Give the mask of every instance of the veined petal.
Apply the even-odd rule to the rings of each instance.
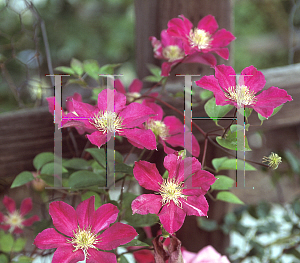
[[[168,27],[167,31],[170,36],[173,36],[184,37],[189,34],[190,30],[193,28],[193,24],[186,18],[185,19],[184,15],[180,15],[180,17],[183,19],[178,18],[175,18],[171,19],[168,23]]]
[[[55,98],[56,97],[52,96],[47,98],[46,99],[48,103],[48,107],[49,111],[53,116],[54,112]]]
[[[162,177],[159,173],[154,163],[150,163],[146,161],[137,161],[139,162],[135,162],[135,165],[133,169],[133,173],[139,184],[146,189],[155,191],[159,191],[160,187],[160,185],[163,181]]]
[[[262,90],[266,83],[266,81],[264,75],[253,66],[249,66],[242,70],[241,75],[239,78],[239,84],[240,86],[243,85],[247,86],[250,92],[254,92],[255,94],[261,90]],[[250,75],[248,76],[242,76],[244,75]]]
[[[161,201],[162,199],[160,195],[150,194],[145,194],[138,196],[134,201],[133,199],[131,206],[134,215],[135,213],[144,215],[147,214],[158,214],[159,210],[161,209],[162,205]]]
[[[3,201],[3,203],[7,210],[11,213],[13,213],[16,209],[16,205],[15,201],[11,198],[7,196],[4,196]]]
[[[152,115],[154,116],[155,114],[152,109],[144,105],[134,102],[130,104],[118,115],[123,118],[122,125],[123,125],[127,128],[132,128],[138,126],[146,121]]]
[[[22,225],[26,226],[30,226],[35,222],[40,220],[39,216],[35,215],[27,219],[22,222]]]
[[[152,116],[151,119],[161,121],[163,117],[163,111],[162,107],[157,104],[153,102],[150,102],[146,100],[144,100],[142,104],[152,109],[155,115],[156,116]]]
[[[235,39],[234,35],[229,31],[228,31],[225,29],[220,29],[222,30],[218,30],[213,36],[213,40],[212,38],[211,44],[214,48],[217,47],[224,47],[226,46]]]
[[[79,249],[79,250],[73,252],[74,248],[72,245],[68,245],[70,246],[65,246],[57,248],[57,249],[54,254],[52,261],[52,263],[76,263],[79,261],[83,261],[85,257],[84,256],[83,250]]]
[[[142,88],[143,84],[142,81],[141,81],[138,79],[134,79],[130,85],[129,88],[129,92],[135,92],[139,93]]]
[[[134,228],[132,226],[117,222],[106,230],[101,234],[97,237],[99,237],[101,242],[95,244],[96,247],[103,250],[109,250],[114,249],[121,245],[125,244],[132,240],[138,235]]]
[[[126,91],[124,86],[120,79],[116,79],[114,82],[114,87],[119,93],[126,94]]]
[[[219,105],[224,105],[228,104],[226,96],[225,97],[224,92],[219,85],[218,80],[212,75],[208,76],[205,76],[203,77],[199,80],[194,83],[200,87],[209,90],[213,92],[216,99],[216,104]]]
[[[216,60],[215,56],[210,53],[204,53],[194,52],[196,53],[190,54],[184,58],[183,63],[199,63],[207,65],[214,66],[217,64],[217,60]]]
[[[119,211],[117,207],[115,205],[108,203],[99,207],[94,214],[93,218],[91,231],[93,231],[96,233],[100,232],[100,231],[109,227],[109,225],[115,222],[118,216]]]
[[[159,142],[163,145],[164,151],[166,154],[173,154],[177,151],[167,146],[164,140],[163,141],[161,137],[159,137]]]
[[[89,250],[88,248],[89,258],[85,261],[88,263],[117,263],[116,255],[112,253],[108,252],[98,251],[96,249],[90,248]]]
[[[99,110],[106,111],[104,110],[109,110],[109,109],[108,105],[112,104],[114,108],[114,112],[117,113],[119,113],[125,107],[126,103],[126,97],[124,94],[120,93],[115,90],[106,89],[99,93],[98,98],[98,106]]]
[[[31,211],[32,207],[32,202],[31,198],[27,198],[23,200],[21,204],[20,211],[20,215],[24,216],[28,214]]]
[[[169,174],[168,178],[169,177],[171,179],[173,178],[178,179],[179,169],[180,163],[182,162],[182,158],[177,156],[178,155],[172,154],[168,154],[164,159],[164,167],[168,170]],[[182,181],[181,179],[180,181]]]
[[[178,62],[173,63],[175,62],[164,62],[162,65],[161,76],[165,76],[165,77],[169,76],[169,74],[171,70],[172,65],[177,63]]]
[[[183,209],[187,214],[187,215],[206,216],[208,211],[208,205],[207,201],[204,196],[205,195],[202,195],[198,197],[196,196],[188,196],[186,200],[182,198],[181,197],[181,201]]]
[[[175,205],[173,201],[172,200],[169,204],[164,206],[158,216],[163,226],[168,233],[172,234],[176,232],[182,227],[186,214],[182,209]]]
[[[36,237],[33,244],[37,246],[38,248],[43,249],[49,249],[56,248],[64,246],[72,246],[67,243],[67,238],[60,234],[54,229],[53,228],[49,228],[44,230],[36,236]]]
[[[156,139],[154,133],[149,129],[150,130],[135,128],[133,129],[124,129],[121,134],[121,135],[126,137],[130,143],[137,147],[142,149],[145,148],[150,150],[154,150],[157,148],[156,145]]]
[[[93,224],[92,220],[94,216],[95,211],[95,207],[94,203],[95,201],[95,197],[93,196],[87,199],[82,202],[77,206],[76,211],[77,216],[79,225],[81,229],[86,229]]]
[[[227,60],[229,59],[229,52],[228,48],[214,48],[210,50],[215,53],[221,57]]]
[[[252,106],[252,108],[266,118],[270,117],[272,115],[274,108],[275,108],[288,101],[292,101],[292,96],[288,95],[286,90],[280,89],[277,87],[273,87],[273,86],[266,90],[265,90],[258,95],[256,96],[257,100],[256,104]]]
[[[108,141],[109,141],[111,137],[111,133],[105,134],[98,131],[93,132],[91,135],[86,135],[88,139],[89,139],[91,143],[99,147],[99,148]]]
[[[236,74],[233,68],[229,66],[223,65],[219,65],[215,67],[215,76],[218,81],[219,85],[227,92],[229,87],[233,86],[234,88],[236,85]]]
[[[202,29],[209,33],[210,35],[214,33],[218,28],[219,27],[216,21],[214,16],[210,15],[206,15],[208,16],[203,17],[199,22],[197,26],[200,29]]]
[[[55,228],[60,232],[68,236],[73,236],[73,230],[76,230],[78,227],[77,216],[75,211],[73,207],[61,201],[56,201],[51,203],[50,202],[49,213],[52,218]]]
[[[169,133],[171,135],[181,133],[185,132],[184,131],[184,126],[180,120],[177,117],[173,116],[166,116],[163,121],[166,126],[168,127]]]

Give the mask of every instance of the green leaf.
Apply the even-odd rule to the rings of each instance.
[[[124,193],[123,196],[123,208],[125,211],[124,217],[123,219],[127,221],[131,226],[136,227],[140,227],[151,226],[158,222],[158,216],[154,214],[141,215],[139,214],[132,214],[132,212],[131,205],[132,201],[139,196],[131,193]]]
[[[232,124],[230,127],[230,131],[233,132],[239,131],[240,130],[244,130],[244,126],[240,125]],[[248,131],[250,124],[246,124],[245,126],[245,130]]]
[[[148,246],[146,247],[150,246],[148,244],[141,241],[137,239],[133,239],[133,240],[128,243],[127,243],[123,245],[120,246],[122,247],[137,246]]]
[[[106,168],[106,154],[103,148],[89,148],[84,150],[89,153],[90,153],[95,160],[104,168]]]
[[[161,68],[153,64],[147,64],[147,67],[152,74],[153,75],[157,77],[160,77],[161,79]]]
[[[253,108],[250,108],[247,107],[243,108],[239,108],[238,111],[241,115],[246,117],[247,118],[250,116],[253,110]]]
[[[285,152],[284,153],[287,160],[292,169],[293,172],[297,174],[300,174],[300,163],[297,157],[289,150],[285,150]]]
[[[39,177],[44,181],[45,181],[46,184],[50,186],[54,186],[54,179],[53,174],[51,175],[44,174],[40,174]],[[60,178],[57,180],[61,181]]]
[[[120,66],[122,64],[109,64],[102,66],[99,71],[99,74],[113,75],[114,74],[114,70],[115,68]]]
[[[143,78],[144,81],[157,83],[161,81],[162,77],[154,76],[150,75],[152,76],[147,76]]]
[[[200,93],[200,98],[201,100],[205,100],[209,99],[213,96],[213,92],[208,90],[202,90]]]
[[[67,173],[68,171],[67,169],[60,165],[56,163],[52,162],[53,163],[48,163],[43,166],[41,170],[41,174],[52,175],[53,175],[55,170],[62,171],[62,173]]]
[[[99,194],[93,191],[87,191],[87,192],[81,195],[81,197],[82,201],[83,201],[91,197],[91,196],[95,196],[95,210],[99,208],[102,204],[101,198],[100,198]]]
[[[218,171],[219,169],[220,166],[221,168],[222,163],[226,161],[227,159],[228,161],[228,157],[223,157],[219,158],[215,158],[212,160],[212,164],[215,170]]]
[[[230,189],[233,185],[234,184],[234,180],[231,178],[227,176],[223,175],[219,175],[215,177],[217,178],[217,179],[213,185],[211,185],[211,189],[216,190],[226,190]]]
[[[245,203],[241,201],[237,196],[230,192],[226,191],[222,191],[218,193],[216,197],[217,200],[225,201],[226,202],[239,204],[243,204]]]
[[[12,235],[8,233],[7,234],[3,231],[0,231],[0,251],[7,253],[10,253],[13,247],[14,241],[14,239]]]
[[[215,123],[218,124],[218,118],[224,117],[234,106],[230,105],[218,106],[216,105],[215,98],[214,97],[209,100],[208,100],[204,106],[205,111],[210,118],[212,118]]]
[[[115,164],[115,172],[119,172],[132,175],[133,177],[133,167],[130,166],[123,163],[119,163],[121,164]]]
[[[54,160],[54,154],[51,152],[43,152],[45,153],[41,153],[36,156],[33,161],[33,164],[36,169],[36,170],[40,170],[42,166],[46,164],[46,163],[53,162]]]
[[[11,186],[11,188],[13,188],[21,186],[35,179],[34,178],[34,177],[31,172],[25,171],[23,172],[22,172],[18,175],[17,176],[14,180]]]
[[[122,255],[118,258],[117,262],[120,263],[129,263],[125,256],[123,255]]]
[[[75,72],[72,68],[63,66],[58,66],[60,67],[56,67],[55,70],[60,71],[69,75],[75,75]]]
[[[236,132],[232,132],[229,130],[227,134],[226,133],[225,138],[220,137],[222,136],[218,136],[217,135],[216,140],[218,143],[220,145],[225,148],[232,150],[239,151],[251,151],[250,147],[249,147],[247,138],[244,135],[244,130],[239,130]],[[244,146],[244,142],[245,144],[245,149]]]
[[[19,252],[23,250],[25,247],[26,243],[26,239],[24,238],[18,238],[18,240],[17,238],[15,242],[14,242],[12,250],[15,252]]]
[[[90,166],[87,161],[81,158],[73,158],[69,160],[68,160],[64,162],[63,161],[63,166],[69,168],[71,168],[76,170],[80,170],[89,169],[90,167]]]
[[[0,254],[0,262],[3,263],[9,263],[7,256],[3,254]]]
[[[86,60],[83,62],[83,66],[84,70],[88,75],[96,80],[99,80],[99,75],[100,69],[99,65],[97,61],[93,59],[88,59],[90,60]]]
[[[115,162],[119,163],[123,163],[123,157],[121,153],[117,151],[115,151]]]
[[[22,256],[18,257],[18,258],[16,262],[19,263],[32,263],[34,259],[26,256]]]
[[[78,79],[69,79],[67,83],[70,84],[77,84],[83,87],[87,87],[88,86],[86,82],[84,80]]]
[[[218,226],[217,222],[218,221],[214,220],[207,219],[203,217],[197,217],[197,222],[199,227],[204,230],[208,231],[212,231],[217,230]]]
[[[86,171],[82,170],[84,171],[79,171],[75,172],[70,176],[69,181],[69,187],[71,187],[73,189],[83,189],[92,186],[97,185],[98,187],[102,187],[106,186],[106,179],[105,174],[106,172],[104,170],[103,176],[102,176],[90,171]]]
[[[244,166],[244,162],[243,160],[235,159],[230,159],[227,157],[223,157],[221,158],[216,158],[212,160],[212,163],[217,172],[221,170],[243,170],[245,169],[245,171],[255,171],[256,169],[256,168],[246,162],[245,163],[245,167]]]
[[[283,104],[279,106],[274,109],[273,112],[270,117],[274,116],[278,111],[282,108]],[[258,117],[261,121],[261,125],[265,119],[266,120],[268,119],[262,116],[262,115],[258,113]]]
[[[76,58],[72,58],[71,63],[70,61],[70,65],[73,70],[77,75],[81,76],[83,73],[84,72],[82,62],[81,62],[77,59]]]

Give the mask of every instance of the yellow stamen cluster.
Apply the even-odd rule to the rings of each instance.
[[[239,86],[238,84],[236,87],[232,86],[228,88],[228,93],[225,93],[225,96],[229,99],[234,101],[239,105],[237,106],[250,105],[255,104],[257,100],[255,97],[254,92],[250,92],[249,88],[247,86],[243,85]]]
[[[101,111],[97,114],[94,114],[94,117],[91,117],[89,120],[90,123],[96,127],[98,131],[105,133],[110,132],[120,132],[120,129],[122,129],[122,125],[123,119],[116,114],[115,112],[105,111],[106,112]]]
[[[160,137],[164,140],[166,140],[169,135],[168,128],[162,121],[158,121],[151,119],[147,122],[146,127],[147,129],[151,129],[155,135],[157,140],[158,140],[158,137]]]
[[[179,198],[184,198],[186,201],[187,197],[188,196],[183,195],[182,192],[183,187],[182,189],[183,182],[178,182],[174,178],[170,179],[164,179],[163,183],[160,184],[160,188],[159,193],[161,194],[162,198],[161,203],[162,201],[162,205],[165,205],[170,203],[170,201],[173,201],[178,207],[182,209],[182,204]]]
[[[170,45],[163,48],[163,56],[170,62],[172,62],[176,60],[184,58],[185,54],[183,50],[181,49],[176,45]]]
[[[274,170],[278,168],[279,164],[282,162],[282,158],[277,154],[272,152],[268,157],[264,156],[262,159],[262,162],[264,162],[268,164],[268,166]]]
[[[73,235],[72,239],[67,241],[69,243],[73,244],[74,249],[73,252],[78,251],[76,250],[82,249],[87,257],[88,257],[88,249],[91,248],[97,249],[94,245],[100,242],[100,238],[97,238],[97,234],[91,232],[91,228],[90,227],[86,229],[80,229],[79,225],[77,231],[73,231]]]
[[[17,210],[16,210],[12,213],[8,213],[8,215],[4,217],[4,220],[6,224],[10,225],[10,227],[9,232],[13,232],[16,227],[20,228],[21,230],[24,227],[22,223],[24,220],[23,218]]]
[[[188,36],[188,38],[189,42],[192,47],[196,47],[200,50],[202,49],[206,49],[210,47],[211,38],[209,33],[204,30],[196,28],[193,30],[192,28]]]

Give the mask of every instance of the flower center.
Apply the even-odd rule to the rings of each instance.
[[[278,168],[279,164],[282,162],[282,158],[277,154],[272,152],[268,157],[264,156],[262,159],[262,162],[264,162],[268,164],[268,166],[274,170]]]
[[[22,229],[24,227],[22,223],[24,220],[22,216],[21,216],[17,210],[12,213],[8,213],[7,217],[6,215],[5,218],[5,223],[10,225],[9,233],[10,232],[12,232],[17,227]]]
[[[229,93],[225,93],[225,96],[229,99],[234,101],[237,102],[238,106],[246,105],[250,105],[255,104],[257,99],[256,100],[254,93],[256,92],[250,92],[248,87],[244,85],[240,86],[238,84],[235,88],[234,86],[229,87],[228,92]]]
[[[200,50],[209,48],[211,40],[210,35],[209,33],[201,29],[196,28],[193,30],[192,28],[191,30],[188,37],[189,42],[192,47],[196,47]]]
[[[157,137],[161,137],[164,140],[166,140],[169,135],[168,128],[162,121],[158,121],[151,119],[147,122],[146,127],[147,129],[151,129],[155,135],[157,140],[159,138]]]
[[[160,184],[160,188],[159,193],[161,194],[162,198],[162,205],[164,205],[169,204],[171,200],[179,207],[182,208],[182,204],[179,198],[183,198],[186,200],[187,198],[188,197],[182,194],[182,188],[183,182],[178,182],[173,178],[171,179],[164,179],[163,183]]]
[[[100,132],[107,133],[108,131],[111,132],[120,132],[120,129],[122,129],[122,125],[123,119],[116,114],[115,112],[105,111],[106,112],[101,111],[97,114],[93,114],[95,115],[89,119],[89,122],[97,128]]]
[[[97,249],[94,245],[101,241],[100,240],[98,240],[102,238],[97,238],[97,234],[96,234],[92,232],[90,227],[85,230],[86,229],[80,229],[80,227],[78,227],[77,231],[73,231],[73,235],[72,240],[68,240],[67,242],[73,244],[73,247],[76,249],[72,251],[74,252],[80,249],[82,249],[85,253],[87,257],[88,255],[87,250],[89,249],[87,248],[92,248]]]
[[[183,50],[181,49],[176,45],[170,45],[163,48],[163,56],[168,59],[169,62],[172,62],[176,60],[184,58],[185,54]]]

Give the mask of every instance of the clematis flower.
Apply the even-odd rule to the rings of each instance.
[[[253,108],[257,112],[266,118],[271,116],[275,108],[288,101],[292,101],[291,95],[290,97],[285,90],[273,86],[263,91],[259,94],[256,94],[261,91],[266,83],[264,75],[253,66],[250,66],[242,70],[238,83],[236,83],[236,73],[232,67],[224,65],[219,65],[215,67],[215,77],[212,75],[203,77],[199,80],[195,82],[198,86],[213,92],[216,99],[216,105],[226,105],[228,104],[233,105],[238,108],[243,107]]]
[[[154,58],[168,60],[162,64],[162,71],[161,76],[168,76],[170,71],[172,67],[179,63],[200,63],[212,66],[216,65],[216,60],[214,56],[209,53],[205,54],[198,52],[193,53],[195,54],[186,54],[184,50],[183,42],[182,38],[171,36],[168,34],[167,30],[163,30],[161,33],[161,41],[152,36],[149,39],[153,47],[154,54]]]
[[[128,92],[127,93],[123,84],[120,79],[116,79],[114,83],[114,86],[117,91],[125,95],[126,95],[128,104],[134,100],[138,103],[142,103],[145,100],[151,102],[155,101],[154,100],[154,97],[153,99],[151,98],[139,99],[142,95],[140,92],[142,88],[143,84],[139,79],[134,79],[128,88]],[[148,96],[157,97],[158,95],[158,93],[152,93]]]
[[[134,239],[137,233],[133,227],[122,223],[116,223],[110,226],[117,218],[119,211],[116,206],[109,203],[103,205],[96,210],[94,205],[95,197],[93,196],[88,199],[80,203],[75,211],[73,207],[61,201],[55,201],[50,204],[49,212],[52,218],[55,228],[48,228],[39,233],[33,242],[39,249],[48,249],[57,248],[52,259],[52,263],[74,263],[86,259],[86,263],[117,263],[116,255],[102,250],[111,250]]]
[[[204,53],[213,52],[225,59],[229,59],[229,51],[226,47],[229,43],[235,39],[235,38],[231,32],[223,29],[217,31],[218,27],[219,27],[213,15],[208,15],[201,19],[198,23],[197,27],[193,29],[193,25],[184,15],[180,15],[181,18],[173,18],[168,22],[168,26],[167,33],[171,36],[177,37],[183,40],[183,47],[185,54],[191,54],[195,52],[200,52]]]
[[[208,245],[202,249],[197,253],[190,252],[184,249],[182,251],[182,255],[185,263],[230,263],[230,262],[226,256],[223,256],[215,250],[212,246]]]
[[[105,89],[98,96],[98,103],[97,107],[91,109],[91,105],[74,100],[73,103],[75,118],[74,116],[70,117],[68,122],[64,126],[64,127],[76,125],[95,131],[92,134],[87,136],[91,143],[100,147],[108,141],[109,141],[114,134],[126,137],[130,143],[139,148],[146,148],[151,150],[156,149],[156,145],[155,136],[151,130],[147,130],[136,128],[146,121],[154,112],[148,107],[134,102],[126,106],[126,96],[120,93],[115,90]],[[107,102],[108,93],[110,93],[110,98],[114,97],[113,111],[108,110],[109,103],[113,103],[112,101]]]
[[[170,154],[177,152],[165,144],[167,143],[173,147],[177,147],[179,146],[184,147],[184,126],[180,120],[174,116],[168,116],[163,119],[163,112],[162,108],[158,105],[154,103],[149,103],[145,102],[144,104],[151,108],[157,115],[149,118],[146,123],[145,126],[146,129],[151,129],[155,135],[157,141],[163,145],[165,153]],[[200,153],[200,147],[198,141],[192,133],[192,149],[190,149],[189,144],[186,148],[192,155],[198,157]]]
[[[15,201],[11,198],[7,196],[5,196],[3,200],[4,205],[8,211],[7,215],[3,215],[0,211],[0,228],[7,230],[11,233],[13,233],[18,234],[23,232],[23,228],[27,226],[31,226],[35,221],[39,221],[40,220],[38,216],[36,215],[26,219],[25,217],[32,209],[32,200],[31,198],[27,198],[23,200],[21,204],[20,211],[16,209],[16,205]]]
[[[155,194],[145,194],[138,196],[131,204],[133,213],[144,214],[152,213],[158,215],[161,223],[167,232],[172,234],[180,229],[184,221],[186,215],[207,216],[208,204],[204,196],[210,187],[210,185],[214,183],[216,179],[213,174],[201,169],[201,164],[195,157],[188,157],[183,160],[181,156],[177,156],[174,154],[168,154],[164,160],[164,166],[169,173],[168,179],[163,179],[159,173],[155,165],[146,161],[142,161],[136,162],[133,170],[134,176],[142,187],[155,191]],[[185,188],[185,185],[192,188]]]

